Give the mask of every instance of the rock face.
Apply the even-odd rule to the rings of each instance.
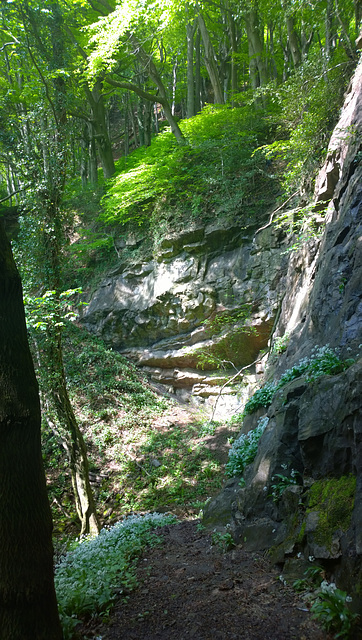
[[[179,395],[186,389],[199,398],[212,397],[218,393],[219,383],[224,381],[219,374],[210,377],[210,371],[215,371],[215,359],[227,361],[226,369],[232,366],[241,367],[252,362],[267,344],[284,291],[284,281],[288,267],[286,234],[280,230],[269,227],[255,234],[256,229],[247,232],[236,225],[223,228],[210,226],[163,239],[157,257],[147,262],[120,267],[107,278],[93,296],[82,320],[88,330],[95,332],[116,349],[135,360],[141,366],[146,367],[154,381],[172,388]],[[212,353],[212,358],[205,358],[200,369],[200,353]],[[213,320],[222,316],[225,320],[217,328],[213,327]],[[226,388],[224,396],[230,395]]]
[[[229,480],[223,492],[206,507],[203,521],[211,526],[229,521],[235,538],[251,549],[271,549],[275,561],[288,564],[289,558],[299,553],[329,564],[339,585],[354,595],[355,608],[361,607],[362,557],[362,262],[362,170],[360,152],[362,117],[362,66],[359,65],[330,146],[326,163],[317,182],[316,207],[328,199],[327,225],[316,256],[303,271],[299,287],[295,286],[292,272],[295,258],[290,261],[286,281],[293,286],[287,286],[276,333],[282,336],[286,331],[290,331],[290,341],[284,354],[271,365],[269,375],[277,378],[303,358],[310,358],[316,345],[328,345],[339,350],[342,358],[352,358],[353,364],[336,375],[323,375],[311,382],[306,376],[294,379],[278,391],[265,413],[270,420],[261,438],[255,460],[244,472],[245,486],[240,487],[240,479]],[[249,416],[245,430],[256,428],[260,412],[254,416]],[[292,485],[292,474],[298,481]]]

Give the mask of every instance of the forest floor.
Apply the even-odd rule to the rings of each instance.
[[[93,638],[99,640],[230,640],[320,640],[330,638],[312,618],[307,606],[291,587],[285,586],[279,578],[278,572],[262,555],[244,551],[240,545],[225,552],[216,545],[211,545],[211,535],[201,528],[198,520],[185,520],[161,529],[163,543],[146,551],[140,561],[137,570],[138,587],[128,595],[122,594],[108,618],[103,620],[91,619],[78,630],[77,638]]]
[[[119,640],[229,640],[324,640],[330,638],[312,618],[308,608],[299,595],[280,580],[278,569],[270,565],[266,556],[245,551],[241,545],[227,550],[220,544],[213,544],[212,533],[205,530],[200,524],[200,520],[178,511],[179,522],[161,529],[162,544],[146,550],[138,563],[137,574],[138,587],[128,594],[122,593],[108,616],[101,618],[94,617],[84,623],[77,631],[76,639]],[[220,432],[207,439],[209,448],[218,453],[223,463],[227,458],[226,433]],[[184,408],[175,406],[171,412],[172,422],[184,425],[195,417]],[[163,428],[165,415],[161,424],[155,424],[155,428]]]

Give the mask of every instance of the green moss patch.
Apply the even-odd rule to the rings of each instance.
[[[307,513],[318,511],[319,517],[317,528],[314,534],[315,541],[319,544],[329,548],[332,542],[333,534],[338,530],[345,532],[350,526],[354,505],[356,485],[356,477],[351,475],[349,476],[343,476],[339,478],[325,479],[316,482],[310,487],[309,494]]]

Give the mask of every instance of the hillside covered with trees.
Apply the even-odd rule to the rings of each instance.
[[[359,66],[362,8],[360,0],[197,1],[99,0],[3,0],[0,4],[0,221],[2,225],[0,251],[0,640],[68,639],[91,614],[107,614],[124,589],[127,596],[135,584],[134,559],[158,538],[152,529],[204,515],[204,526],[214,527],[212,545],[224,552],[250,537],[260,542],[249,550],[268,551],[273,562],[284,564],[292,553],[314,555],[319,563],[299,587],[316,593],[308,606],[328,632],[356,638],[361,597],[361,554],[356,503],[361,495],[358,429],[361,419],[355,396],[360,345],[358,241],[358,175],[360,160]],[[320,420],[340,428],[334,442],[314,416],[323,414],[314,398],[324,396],[335,412]],[[265,486],[269,507],[259,497],[258,478],[268,459]],[[325,609],[335,574],[339,584]],[[316,459],[323,446],[333,461]],[[55,593],[53,588],[52,535],[55,552]],[[341,493],[347,510],[339,512]],[[80,545],[76,536],[91,536]]]

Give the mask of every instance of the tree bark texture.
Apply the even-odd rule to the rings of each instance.
[[[254,60],[255,60],[259,78],[259,83],[261,87],[265,86],[268,81],[268,76],[265,61],[263,40],[260,33],[258,15],[256,9],[252,9],[244,14],[247,36],[249,47],[249,56],[251,52]]]
[[[200,13],[198,16],[198,23],[204,47],[204,61],[212,86],[214,94],[214,102],[218,104],[224,104],[224,97],[223,90],[218,71],[214,49],[203,17]]]
[[[286,22],[288,37],[289,46],[291,53],[294,66],[296,68],[301,65],[302,58],[298,35],[295,28],[295,19],[293,15],[286,15]]]
[[[4,230],[0,224],[0,461],[0,640],[61,640],[63,636],[58,616],[53,575],[52,523],[41,453],[40,428],[40,408],[37,384],[27,339],[21,284]]]
[[[107,179],[111,177],[115,172],[115,167],[111,143],[106,125],[104,99],[102,93],[101,81],[97,80],[92,90],[85,84],[85,93],[91,109],[92,117],[92,126],[99,156],[103,170],[104,178]]]

